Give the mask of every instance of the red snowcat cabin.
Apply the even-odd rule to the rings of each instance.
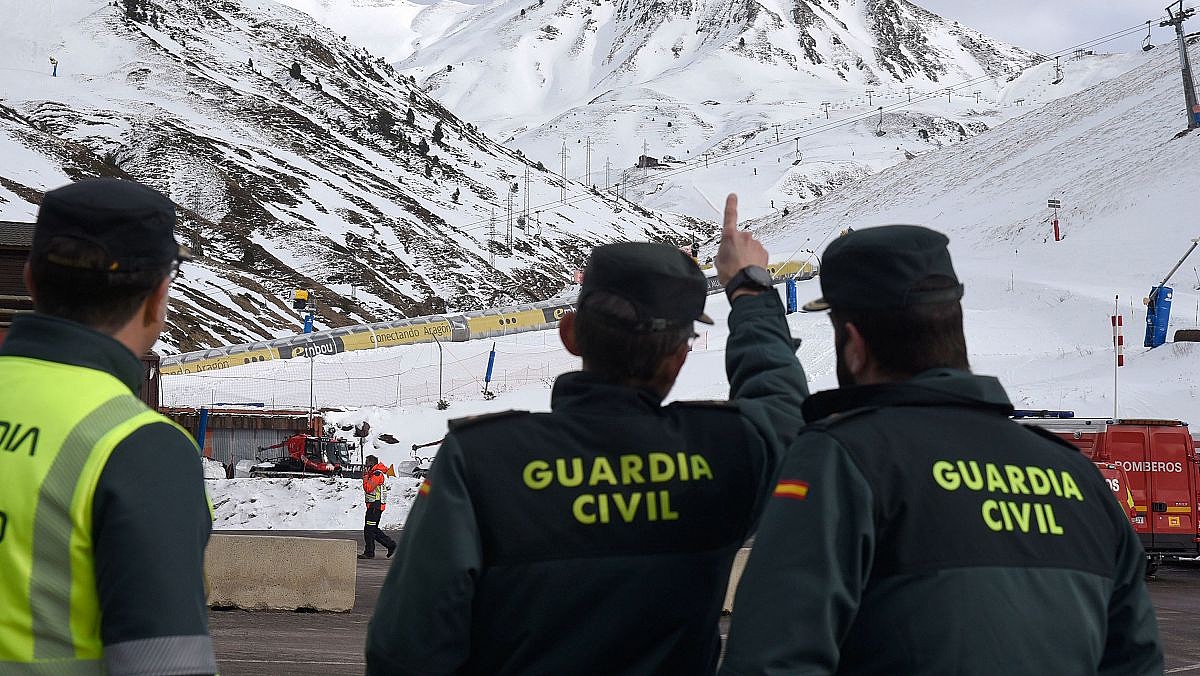
[[[348,443],[342,439],[311,436],[303,433],[298,433],[273,446],[261,447],[260,451],[286,447],[289,453],[285,456],[270,458],[259,458],[263,461],[253,466],[250,471],[251,476],[290,476],[333,475],[349,477],[361,476],[363,465],[351,463]]]
[[[1074,418],[1072,412],[1038,411],[1017,411],[1018,422],[1037,425],[1073,444],[1098,465],[1109,463],[1119,466],[1127,475],[1136,513],[1134,526],[1146,551],[1152,555],[1152,566],[1163,556],[1200,556],[1198,521],[1200,505],[1200,475],[1195,442],[1186,423],[1178,420],[1141,419],[1100,419]]]

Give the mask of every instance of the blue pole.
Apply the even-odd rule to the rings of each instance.
[[[206,408],[201,408],[199,414],[199,421],[197,439],[197,443],[201,453],[203,454],[209,410]]]
[[[308,312],[304,317],[303,334],[313,333],[313,326],[314,316],[312,312]]]
[[[489,385],[492,375],[496,352],[495,351],[495,344],[494,342],[489,355],[489,359],[485,376],[485,389],[487,389],[488,383]]]
[[[795,313],[798,309],[798,304],[796,282],[793,277],[790,277],[785,280],[786,290],[786,310],[787,314]]]

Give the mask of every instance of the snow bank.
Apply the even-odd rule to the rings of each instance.
[[[224,465],[217,461],[206,458],[202,458],[203,470],[205,479],[224,479],[227,475]]]
[[[261,479],[240,478],[207,481],[206,486],[213,504],[215,515],[214,528],[220,530],[358,530],[362,528],[364,512],[363,492],[360,480],[345,478],[295,478]],[[418,481],[404,476],[389,480],[388,506],[380,523],[383,528],[395,529],[402,525],[417,494]]]

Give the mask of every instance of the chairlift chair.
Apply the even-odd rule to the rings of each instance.
[[[883,110],[882,105],[879,109],[879,114],[878,127],[875,133],[876,136],[879,137],[885,136],[886,132],[882,129],[883,115]]]
[[[1151,41],[1151,22],[1147,20],[1147,34],[1143,41],[1142,47],[1142,51],[1147,52],[1154,49],[1155,45]]]

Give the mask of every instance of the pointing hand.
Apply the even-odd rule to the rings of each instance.
[[[768,263],[768,254],[760,242],[751,233],[737,229],[737,195],[732,193],[726,198],[723,229],[721,241],[715,260],[719,281],[724,285],[743,268],[750,266],[766,267]]]

